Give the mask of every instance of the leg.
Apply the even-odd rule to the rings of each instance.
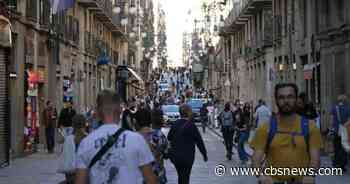
[[[229,151],[230,155],[232,155],[233,142],[233,138],[234,132],[231,130],[227,130],[230,131],[228,133],[228,137],[229,141],[228,139]]]
[[[51,147],[50,142],[50,137],[49,133],[50,135],[49,128],[47,127],[45,127],[45,131],[46,143],[48,152],[50,152]]]
[[[49,130],[49,135],[50,149],[51,152],[54,152],[55,142],[55,129],[54,127],[50,127]]]
[[[184,170],[184,181],[183,179],[184,184],[189,184],[190,182],[190,178],[192,167],[192,165],[188,165],[183,168]]]
[[[238,151],[240,159],[242,163],[245,163],[248,159],[247,155],[244,149],[244,145],[246,141],[247,137],[247,133],[245,132],[240,132],[239,140],[238,145]]]
[[[228,150],[228,140],[226,128],[222,128],[222,135],[224,140],[224,144],[227,152]]]
[[[206,125],[205,117],[204,119],[203,117],[202,123],[203,133],[205,133]]]
[[[185,179],[184,181],[185,177],[184,170],[184,166],[180,164],[174,164],[175,167],[178,175],[178,184],[185,184]]]
[[[337,135],[334,139],[333,143],[334,149],[334,160],[333,165],[334,167],[338,167],[343,168],[347,163],[347,155],[343,148],[341,144],[341,138],[338,136]]]

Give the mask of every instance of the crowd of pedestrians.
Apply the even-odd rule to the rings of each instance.
[[[193,113],[191,107],[185,104],[185,100],[179,102],[180,118],[171,125],[167,137],[162,130],[164,124],[163,113],[161,106],[163,102],[160,97],[147,96],[143,98],[133,98],[124,103],[114,91],[104,90],[97,96],[96,107],[84,114],[77,113],[73,108],[71,103],[67,103],[58,115],[52,103],[48,101],[44,113],[44,124],[46,128],[46,137],[48,152],[52,154],[55,144],[54,135],[55,123],[58,119],[58,128],[63,131],[64,141],[60,164],[58,171],[66,175],[66,184],[75,183],[79,184],[92,183],[145,183],[150,184],[157,183],[164,184],[168,181],[164,162],[167,158],[176,168],[179,184],[189,184],[191,173],[195,158],[195,146],[199,149],[204,161],[208,161],[207,150],[201,134],[193,120]],[[319,115],[313,105],[307,101],[306,95],[299,92],[296,84],[280,84],[275,87],[275,100],[278,111],[274,112],[262,98],[255,107],[249,102],[244,103],[237,99],[234,103],[227,102],[222,109],[219,103],[212,100],[202,106],[200,113],[202,132],[206,133],[206,127],[220,128],[224,141],[227,159],[231,161],[236,147],[241,167],[251,166],[256,167],[307,167],[318,168],[320,164],[320,152],[323,147],[321,136],[321,125]],[[340,95],[330,111],[332,115],[332,128],[328,133],[332,136],[334,148],[333,166],[341,168],[346,172],[349,148],[349,138],[339,133],[341,129],[349,136],[350,124],[350,105],[346,95]],[[314,183],[314,177],[288,176],[258,176],[260,184],[289,183]],[[253,154],[247,151],[247,146],[254,150]]]

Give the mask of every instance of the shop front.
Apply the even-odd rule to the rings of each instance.
[[[126,101],[131,98],[137,96],[135,95],[140,95],[144,94],[145,90],[144,87],[144,83],[141,77],[131,68],[124,65],[120,65],[122,66],[118,66],[116,72],[117,72],[116,77],[117,75],[116,86],[116,90],[121,96],[124,101]]]
[[[0,14],[0,167],[7,165],[9,162],[9,156],[10,138],[9,140],[10,135],[9,124],[10,120],[9,113],[8,88],[8,83],[9,79],[8,78],[9,74],[7,66],[9,62],[9,55],[12,45],[11,29],[11,25],[9,21],[6,16]]]

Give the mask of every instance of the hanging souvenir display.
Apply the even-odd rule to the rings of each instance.
[[[74,97],[73,86],[72,81],[68,79],[64,80],[63,81],[63,102],[73,102],[73,95]]]
[[[27,75],[26,82],[28,83],[26,103],[27,104],[26,109],[26,117],[27,121],[26,125],[24,129],[24,140],[25,152],[32,152],[36,151],[36,144],[38,143],[39,137],[39,117],[37,100],[38,96],[38,85],[39,79],[38,74],[33,71],[29,70],[27,71]]]

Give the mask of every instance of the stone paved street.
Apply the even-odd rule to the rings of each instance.
[[[238,156],[236,151],[232,161],[228,161],[225,157],[225,153],[224,146],[220,138],[214,134],[210,131],[208,131],[204,134],[201,132],[205,142],[208,153],[208,161],[206,164],[203,160],[203,158],[198,149],[196,151],[196,158],[194,166],[192,170],[191,180],[191,184],[200,184],[205,183],[212,184],[216,183],[217,184],[235,183],[235,182],[243,184],[255,183],[256,179],[253,177],[232,177],[227,174],[227,175],[220,177],[216,176],[214,171],[215,166],[219,164],[223,164],[228,167],[229,166],[237,166],[239,162],[238,161]],[[168,174],[169,184],[177,184],[177,178],[176,171],[171,162],[167,160],[166,165]]]
[[[19,158],[12,161],[10,166],[2,169],[0,169],[0,184],[57,184],[64,180],[64,175],[56,173],[57,165],[58,165],[57,154],[51,155],[44,153],[39,153],[23,158]],[[224,158],[225,153],[221,138],[209,130],[206,134],[202,133],[208,152],[209,161],[206,164],[197,149],[195,164],[192,171],[191,180],[191,184],[230,184],[234,183],[245,184],[255,184],[257,180],[253,177],[235,176],[231,176],[227,173],[226,175],[221,177],[215,176],[214,169],[216,165],[223,164],[228,167],[237,166],[239,165],[237,152],[234,149],[235,155],[232,161],[229,161]],[[343,176],[332,177],[330,176],[317,178],[317,184],[328,184],[332,183],[339,184],[348,184],[350,180],[350,174],[348,173]],[[170,161],[166,161],[167,174],[169,182],[169,184],[177,184],[177,175],[175,169]],[[323,156],[322,161],[322,166],[330,166],[330,160]],[[169,130],[165,130],[166,133]]]
[[[50,155],[46,153],[38,153],[30,156],[13,160],[7,168],[0,169],[0,184],[57,184],[64,180],[64,175],[56,173],[57,168],[58,164],[57,154]]]

